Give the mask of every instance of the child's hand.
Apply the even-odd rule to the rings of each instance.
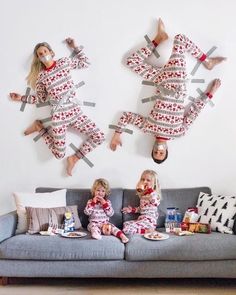
[[[130,206],[126,207],[125,206],[122,210],[121,208],[121,212],[125,214],[133,212],[132,211],[132,207]]]
[[[106,203],[106,200],[102,197],[98,196],[96,197],[97,199],[102,205]]]
[[[70,48],[75,49],[77,47],[75,43],[75,40],[69,37],[65,39],[66,42]]]

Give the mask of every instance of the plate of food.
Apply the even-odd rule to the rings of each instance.
[[[72,232],[66,232],[61,234],[62,237],[71,238],[79,238],[83,237],[87,235],[85,232],[74,231]]]
[[[169,238],[169,235],[167,234],[165,234],[154,231],[154,232],[144,234],[144,237],[147,239],[157,241],[165,240]]]

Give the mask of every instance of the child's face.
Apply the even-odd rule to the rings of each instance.
[[[105,188],[100,185],[98,185],[95,190],[94,192],[94,196],[96,197],[100,197],[104,198],[106,195],[106,193]]]
[[[144,186],[144,189],[150,188],[154,188],[155,184],[155,180],[153,176],[151,174],[147,173],[143,174],[142,173],[139,183]]]

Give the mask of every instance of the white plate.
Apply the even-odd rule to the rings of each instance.
[[[144,237],[147,239],[157,241],[165,240],[169,238],[169,236],[170,235],[157,232],[153,232],[155,233],[148,233],[144,234]]]
[[[83,232],[75,231],[74,232],[70,232],[62,233],[61,235],[62,237],[71,238],[80,238],[86,236],[87,234]]]

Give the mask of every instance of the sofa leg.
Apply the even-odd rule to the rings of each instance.
[[[0,280],[0,285],[4,286],[8,285],[9,282],[8,277],[1,277]]]

